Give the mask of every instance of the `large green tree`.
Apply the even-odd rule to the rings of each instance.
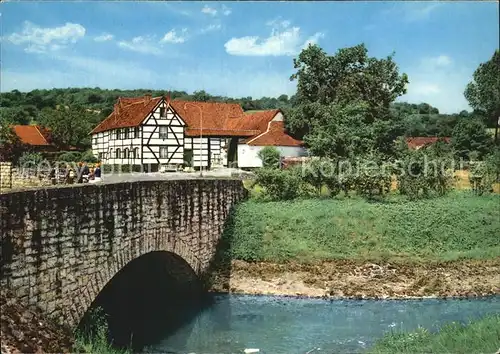
[[[454,128],[452,134],[451,144],[457,156],[466,160],[470,159],[472,153],[476,154],[478,158],[482,159],[487,154],[491,151],[492,145],[492,140],[491,135],[487,132],[486,127],[483,122],[476,118],[462,118]]]
[[[329,55],[316,45],[310,45],[299,54],[298,58],[294,59],[294,66],[297,72],[291,76],[291,80],[297,80],[296,106],[287,118],[287,128],[299,138],[303,138],[313,153],[319,156],[336,157],[346,157],[366,153],[371,150],[377,150],[387,154],[391,153],[394,139],[400,134],[399,125],[390,109],[391,103],[398,97],[406,93],[407,74],[399,74],[397,66],[393,60],[393,55],[380,59],[369,57],[364,43],[353,47],[340,49],[333,55]]]
[[[54,142],[61,147],[73,146],[87,149],[90,145],[90,138],[89,133],[98,123],[100,119],[100,115],[88,111],[81,107],[77,106],[75,107],[60,107],[56,109],[44,109],[39,115],[38,122],[44,126],[50,128]]]
[[[498,145],[498,135],[500,116],[500,51],[497,49],[494,53],[491,59],[486,62],[480,64],[473,75],[473,79],[466,87],[464,94],[470,105],[475,109],[483,113],[487,118],[488,125],[495,127],[495,141]]]

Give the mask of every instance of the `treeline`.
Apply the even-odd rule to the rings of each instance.
[[[29,92],[21,92],[17,90],[6,92],[0,94],[0,124],[4,126],[12,124],[39,124],[50,128],[53,132],[57,143],[86,149],[90,147],[90,137],[88,133],[101,121],[111,113],[118,97],[137,97],[149,93],[155,96],[170,95],[172,99],[236,103],[241,104],[244,110],[257,110],[281,108],[287,111],[294,108],[297,104],[295,96],[263,97],[257,100],[251,97],[237,98],[211,95],[204,91],[199,91],[189,94],[184,91],[172,91],[140,89],[136,90],[105,90],[98,88],[68,88],[66,89],[34,90]],[[438,109],[426,103],[414,104],[403,102],[396,102],[390,104],[392,113],[395,118],[393,122],[397,125],[398,135],[409,136],[452,136],[453,129],[461,120],[476,117],[482,118],[478,114],[465,111],[454,114],[441,114]]]
[[[67,88],[65,89],[35,90],[28,92],[21,92],[17,90],[6,92],[0,94],[0,112],[3,120],[16,124],[28,124],[37,122],[41,111],[45,109],[54,109],[60,106],[71,107],[80,107],[97,114],[102,118],[110,114],[118,97],[138,97],[150,92],[154,97],[170,95],[172,99],[180,99],[196,101],[207,101],[237,103],[241,105],[244,110],[260,110],[292,107],[294,98],[284,94],[278,97],[264,97],[257,99],[251,97],[235,98],[211,95],[203,90],[189,94],[183,91],[150,90],[146,89],[128,90],[108,90],[97,88]]]

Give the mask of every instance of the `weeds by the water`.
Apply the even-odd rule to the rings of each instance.
[[[491,315],[479,320],[472,321],[465,325],[457,323],[452,323],[444,326],[436,333],[431,333],[424,329],[420,329],[412,333],[402,333],[394,332],[387,335],[376,343],[368,352],[375,354],[387,354],[444,353],[464,354],[475,353],[494,353],[500,349],[500,315]]]
[[[133,352],[129,349],[118,349],[112,346],[112,344],[108,338],[108,327],[106,318],[105,318],[101,309],[97,308],[92,312],[90,316],[92,324],[91,328],[90,328],[85,331],[77,331],[75,334],[74,351],[78,353],[121,354],[130,354]]]
[[[301,200],[290,202],[259,203],[251,200],[241,204],[236,209],[232,236],[231,259],[278,262],[293,260],[309,262],[336,259],[382,260],[411,262],[416,261],[449,261],[461,259],[488,259],[500,257],[500,220],[498,216],[500,197],[495,195],[478,197],[467,193],[455,192],[446,197],[412,202],[394,198],[381,203],[371,203],[358,198]]]

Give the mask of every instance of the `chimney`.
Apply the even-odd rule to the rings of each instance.
[[[151,94],[149,93],[148,93],[144,95],[144,105],[145,105],[149,104],[152,98]]]
[[[120,113],[120,105],[121,107],[120,103],[115,103],[114,105],[114,109],[115,115],[119,115]]]

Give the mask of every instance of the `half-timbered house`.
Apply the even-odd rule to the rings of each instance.
[[[242,108],[237,104],[233,104],[209,102],[196,102],[177,100],[171,101],[164,97],[153,97],[148,95],[138,98],[119,98],[112,113],[92,131],[92,151],[103,164],[121,165],[150,166],[150,171],[165,168],[176,168],[186,163],[194,167],[208,168],[227,165],[227,150],[231,148],[229,142],[232,139],[248,138],[261,132],[254,129],[233,129],[230,122],[241,118],[244,114]]]

